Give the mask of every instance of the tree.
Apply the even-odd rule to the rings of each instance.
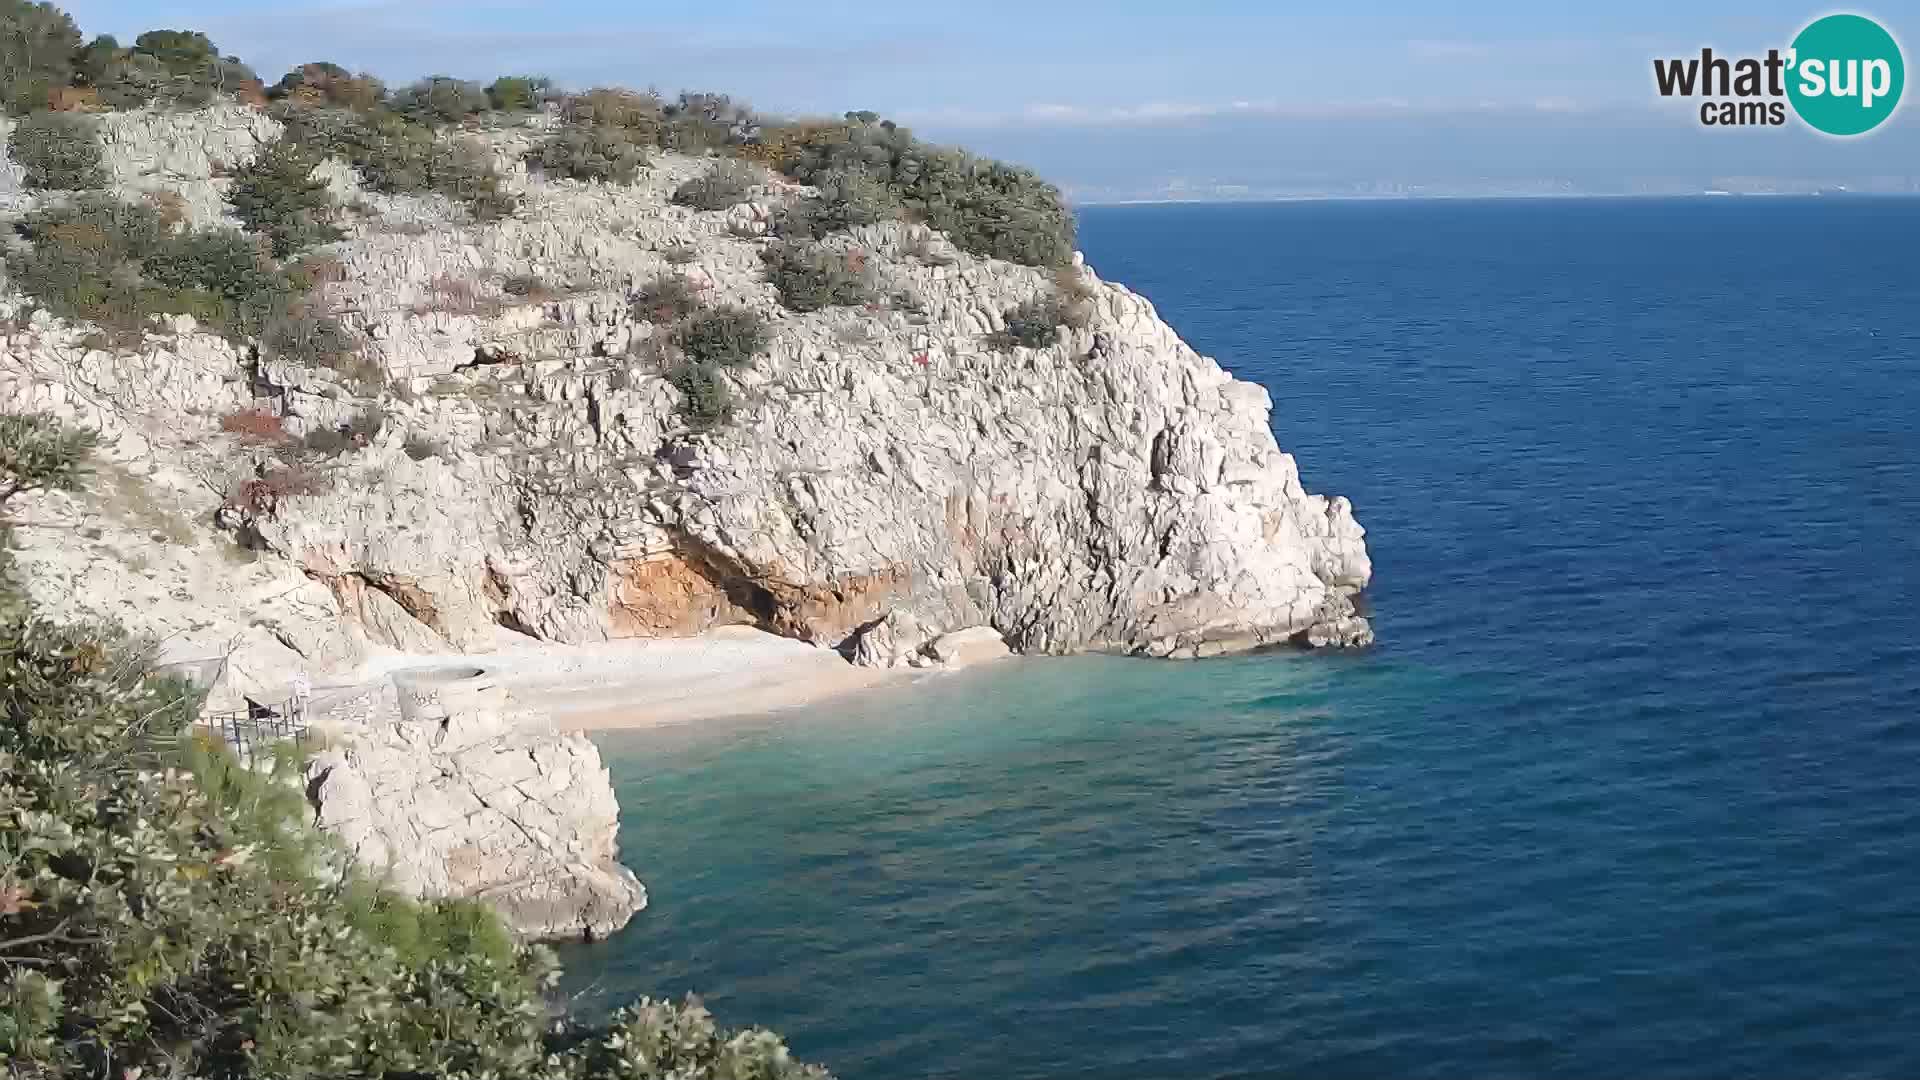
[[[219,59],[218,52],[210,38],[202,32],[160,29],[144,32],[135,39],[134,50],[153,57],[172,74],[182,76],[194,76]]]
[[[379,80],[368,74],[354,75],[339,65],[325,61],[306,64],[287,73],[267,93],[274,98],[288,98],[305,105],[329,105],[360,110],[372,110],[385,99],[385,89]]]
[[[91,118],[75,114],[43,111],[34,113],[16,124],[8,137],[8,151],[13,160],[23,169],[25,186],[36,189],[75,190],[104,187],[105,176],[101,168],[102,152]]]
[[[125,51],[120,46],[116,38],[111,35],[99,35],[75,54],[73,64],[73,80],[83,85],[96,86],[108,79],[112,64],[123,56]]]
[[[74,56],[82,44],[80,29],[64,11],[50,3],[21,0],[0,0],[0,101],[10,112],[23,113],[47,107],[51,90],[68,85],[72,77]]]
[[[442,75],[419,80],[394,96],[394,110],[415,123],[434,125],[460,123],[486,110],[489,104],[487,94],[474,83]]]
[[[307,248],[340,239],[343,233],[328,220],[334,202],[326,181],[312,176],[320,157],[293,141],[282,139],[275,142],[237,173],[227,196],[245,227],[270,239],[275,258],[285,258]]]
[[[499,111],[530,111],[540,106],[552,93],[552,80],[542,76],[523,75],[519,76],[505,76],[497,79],[486,88],[486,95],[492,108]]]

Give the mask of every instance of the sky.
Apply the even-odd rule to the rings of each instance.
[[[297,63],[325,59],[399,83],[427,73],[482,79],[509,72],[546,73],[568,88],[603,84],[725,91],[770,113],[826,115],[871,108],[930,137],[1031,164],[1086,200],[1171,194],[1594,192],[1796,183],[1920,186],[1920,109],[1909,104],[1870,137],[1839,142],[1799,129],[1703,129],[1691,107],[1656,99],[1650,60],[1694,54],[1705,44],[1724,54],[1761,55],[1831,8],[1773,0],[1613,0],[1607,3],[1222,0],[1181,3],[980,0],[940,5],[853,0],[741,3],[477,0],[291,0],[82,0],[65,5],[88,34],[111,32],[124,41],[152,26],[203,30],[270,81]],[[1855,10],[1877,18],[1904,42],[1920,40],[1920,2],[1879,0]]]

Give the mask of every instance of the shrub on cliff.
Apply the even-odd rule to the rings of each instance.
[[[1067,309],[1057,296],[1048,295],[1025,302],[1004,312],[1004,329],[991,336],[991,342],[996,348],[1009,349],[1014,347],[1043,348],[1056,343],[1059,328],[1067,321]]]
[[[723,94],[699,92],[684,92],[661,108],[664,122],[658,136],[661,146],[678,152],[693,154],[734,147],[747,143],[757,136],[760,125],[750,107]]]
[[[528,155],[528,163],[550,176],[609,183],[631,184],[647,161],[645,152],[624,129],[610,126],[569,127],[553,133]]]
[[[299,288],[295,280],[276,269],[248,237],[228,229],[171,231],[153,206],[123,202],[104,195],[86,195],[66,205],[44,207],[25,216],[16,227],[29,244],[6,255],[11,283],[59,316],[93,321],[115,337],[136,338],[155,314],[190,314],[237,339],[258,333],[274,309]]]
[[[737,161],[725,160],[715,164],[702,174],[679,185],[672,195],[672,203],[703,211],[715,211],[727,209],[747,200],[752,190],[762,179],[753,166]]]
[[[797,241],[779,241],[762,251],[769,281],[779,291],[782,304],[790,310],[806,313],[834,306],[853,306],[875,302],[877,297],[871,269],[862,253],[837,251]]]
[[[263,257],[261,250],[246,235],[223,227],[172,234],[139,264],[144,277],[161,291],[157,296],[175,295],[188,298],[191,306],[176,308],[161,306],[159,310],[186,311],[242,336],[258,332],[278,298],[287,290],[288,284]],[[202,308],[198,305],[210,297],[214,306]]]
[[[312,176],[320,158],[298,143],[278,139],[235,174],[227,197],[245,227],[268,238],[276,258],[285,258],[313,246],[333,242],[345,235],[329,220],[335,203],[325,181]]]
[[[329,106],[362,110],[375,109],[386,99],[385,87],[377,78],[365,73],[355,75],[339,65],[329,62],[313,62],[291,70],[268,91],[269,98],[286,99],[305,106]]]
[[[665,123],[664,106],[657,95],[618,88],[601,87],[567,97],[562,100],[561,115],[569,125],[590,127],[601,126],[621,129],[640,145],[658,145],[660,133]]]
[[[58,624],[40,615],[0,562],[0,1009],[0,1060],[22,1077],[514,1077],[526,1080],[660,1080],[689,1076],[825,1080],[824,1071],[793,1062],[778,1038],[764,1031],[726,1032],[701,1007],[644,1000],[596,1029],[553,1018],[544,997],[559,974],[550,949],[515,944],[488,910],[468,901],[405,901],[369,881],[314,830],[288,754],[264,771],[242,767],[221,743],[190,726],[200,701],[184,682],[148,675],[149,650],[111,626]],[[11,497],[24,490],[81,486],[91,440],[37,415],[0,415],[0,541]]]
[[[768,330],[765,319],[754,311],[732,306],[723,306],[693,313],[676,328],[674,340],[682,354],[697,363],[722,367],[740,367],[748,365],[768,344]]]
[[[16,227],[31,244],[6,254],[10,282],[59,317],[91,320],[110,331],[137,334],[153,311],[138,271],[138,263],[161,248],[165,234],[157,212],[150,207],[122,203],[106,196],[88,195],[68,205],[43,208],[27,215]]]
[[[462,140],[438,137],[429,128],[410,122],[391,112],[281,105],[274,114],[285,126],[284,138],[320,156],[339,156],[353,165],[369,188],[386,193],[407,194],[438,192],[463,203],[476,218],[486,220],[512,215],[517,200],[505,190],[487,155]]]
[[[697,288],[686,277],[669,273],[658,276],[634,294],[630,304],[631,313],[635,318],[659,325],[673,323],[699,310],[704,304]]]
[[[99,188],[105,186],[106,178],[101,166],[102,153],[94,120],[81,114],[42,111],[33,114],[16,123],[8,138],[8,156],[25,171],[24,182],[28,188],[66,190]]]
[[[397,114],[415,123],[432,125],[461,123],[487,110],[489,103],[488,94],[475,83],[437,74],[415,82],[393,95],[392,107]]]
[[[860,173],[886,187],[906,210],[948,234],[956,245],[971,253],[1036,266],[1062,265],[1071,258],[1074,240],[1073,218],[1057,189],[1027,169],[920,142],[908,130],[886,121],[870,123],[857,117],[841,125],[809,125],[779,138],[787,149],[779,165],[783,172],[803,182],[816,183],[836,174]]]
[[[552,80],[542,76],[504,76],[497,79],[486,88],[485,92],[490,108],[505,112],[522,112],[534,110],[546,102],[553,93]]]
[[[831,234],[889,219],[899,211],[899,205],[884,185],[863,173],[833,173],[817,180],[819,195],[798,201],[780,211],[774,222],[773,231],[780,236],[801,239],[818,239]]]
[[[260,334],[259,349],[261,359],[335,370],[368,387],[378,384],[377,372],[359,360],[354,340],[339,321],[302,298],[289,298],[268,316]]]
[[[10,111],[23,114],[48,107],[51,91],[69,84],[73,73],[73,56],[81,48],[82,36],[78,27],[64,11],[50,3],[21,0],[0,0],[0,104]]]
[[[731,415],[734,405],[734,396],[720,366],[702,363],[682,356],[667,370],[667,381],[682,394],[679,413],[688,426],[695,430],[706,430],[724,423]]]
[[[153,30],[140,34],[131,48],[121,48],[111,36],[98,37],[79,53],[76,75],[104,106],[134,108],[156,103],[187,108],[201,107],[222,98],[243,97],[259,101],[263,89],[253,71],[235,56],[222,57],[208,36],[197,31]]]

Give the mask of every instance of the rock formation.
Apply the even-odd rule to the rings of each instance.
[[[669,194],[709,162],[661,154],[632,186],[530,177],[520,159],[543,120],[481,133],[522,202],[513,218],[477,224],[445,199],[367,192],[339,161],[321,167],[349,214],[319,301],[352,329],[383,387],[330,370],[261,359],[179,316],[126,350],[0,295],[0,401],[102,430],[109,485],[88,497],[37,496],[19,557],[35,595],[52,613],[107,615],[154,635],[175,659],[232,653],[219,697],[276,696],[292,663],[319,674],[350,669],[378,652],[477,652],[507,637],[565,643],[690,633],[745,622],[880,666],[988,654],[990,633],[1026,654],[1098,649],[1184,658],[1281,642],[1356,646],[1372,639],[1350,598],[1371,576],[1363,534],[1346,499],[1307,493],[1269,426],[1270,396],[1190,349],[1145,300],[1078,261],[1069,276],[1087,317],[1041,348],[995,346],[1007,310],[1057,288],[1048,272],[972,256],[925,227],[887,221],[827,240],[874,279],[881,302],[798,314],[784,309],[760,265],[770,219],[807,190],[769,176],[747,203],[713,213],[672,205]],[[473,743],[450,727],[439,745],[402,726],[322,770],[323,822],[422,891],[475,891],[459,829],[431,840],[352,808],[413,798],[422,815],[452,802],[501,815],[500,798],[539,803],[563,777],[605,793],[590,746],[547,734],[506,733],[479,722]],[[277,135],[274,120],[231,105],[195,113],[129,112],[102,117],[105,165],[121,198],[169,193],[192,224],[222,222],[227,171]],[[772,343],[750,366],[727,373],[739,401],[727,423],[695,431],[682,418],[662,334],[629,300],[661,276],[685,278],[708,304],[735,304],[766,316]],[[489,894],[533,927],[600,927],[552,868],[564,864],[595,898],[625,889],[599,846],[602,802],[516,822],[561,844],[546,864],[470,841],[525,880]],[[294,438],[373,408],[384,416],[378,434],[317,466],[313,483],[264,501],[236,499],[269,453],[221,423],[243,408],[265,409]],[[19,213],[47,196],[21,190],[13,167],[0,171],[0,212]],[[453,861],[408,869],[403,861],[426,849]],[[418,795],[444,766],[451,790]]]
[[[466,897],[486,901],[516,931],[531,937],[600,937],[621,927],[646,903],[646,892],[632,872],[616,861],[617,805],[597,751],[585,736],[557,734],[546,716],[512,708],[506,691],[475,671],[403,673],[385,683],[349,722],[320,723],[329,745],[308,759],[306,787],[320,826],[335,835],[356,859],[406,895]]]

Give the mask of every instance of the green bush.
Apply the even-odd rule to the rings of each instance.
[[[429,125],[459,124],[487,110],[489,103],[488,94],[475,83],[437,74],[418,81],[394,94],[392,105],[394,111],[409,121]]]
[[[111,36],[100,36],[79,53],[77,75],[94,91],[102,103],[117,108],[134,108],[157,103],[195,109],[240,91],[260,88],[254,72],[236,57],[221,57],[209,37],[197,31],[153,30],[140,34],[132,48],[122,50]]]
[[[52,90],[67,86],[73,77],[73,57],[81,49],[82,35],[76,24],[64,11],[50,3],[21,0],[0,0],[0,105],[20,115],[48,107]]]
[[[314,280],[310,272],[281,272],[251,238],[229,229],[170,231],[156,207],[90,194],[63,205],[44,207],[25,216],[16,227],[28,243],[6,255],[11,283],[58,316],[92,321],[118,339],[136,339],[156,314],[189,314],[239,340],[259,333]]]
[[[36,490],[75,491],[90,474],[89,455],[99,440],[90,432],[63,428],[40,414],[0,411],[0,506],[18,494]]]
[[[506,76],[498,78],[486,88],[485,93],[491,108],[506,112],[522,112],[534,110],[544,103],[553,93],[552,80],[542,76]]]
[[[759,124],[750,107],[723,94],[682,92],[675,101],[664,105],[661,111],[665,122],[658,135],[662,147],[683,153],[695,154],[732,147],[751,141],[758,134]]]
[[[752,190],[761,180],[754,167],[738,161],[726,160],[717,163],[701,175],[682,183],[672,194],[672,203],[703,211],[724,210],[747,200]]]
[[[751,310],[730,306],[693,312],[676,328],[674,340],[682,355],[697,364],[721,367],[740,367],[748,365],[768,344],[768,329],[764,318]]]
[[[89,320],[120,336],[136,335],[156,311],[154,293],[140,275],[140,263],[160,251],[168,238],[157,211],[148,206],[124,203],[107,196],[89,194],[65,205],[45,207],[28,214],[15,226],[30,246],[8,252],[6,259],[11,283],[57,316]]]
[[[1008,349],[1018,346],[1041,348],[1054,344],[1060,327],[1069,321],[1068,307],[1056,296],[1048,295],[1029,300],[1004,312],[1005,329],[992,335],[993,343],[997,348]]]
[[[517,201],[505,190],[488,157],[464,141],[436,137],[428,127],[409,122],[395,113],[281,104],[273,113],[285,126],[284,138],[320,156],[338,156],[354,166],[370,189],[402,195],[436,191],[464,203],[475,217],[485,221],[513,214]]]
[[[779,291],[783,305],[796,312],[811,312],[834,306],[853,306],[875,302],[877,298],[871,270],[866,265],[864,255],[856,252],[840,252],[791,240],[774,243],[762,252],[769,281]]]
[[[656,93],[601,87],[563,99],[561,114],[568,124],[578,126],[604,126],[624,130],[640,145],[658,145],[665,122],[664,106]]]
[[[705,430],[725,423],[731,415],[734,405],[734,394],[719,365],[702,363],[683,356],[668,370],[667,381],[681,393],[680,414],[690,427],[696,430]]]
[[[630,308],[634,318],[660,325],[676,322],[703,307],[703,302],[694,286],[684,277],[673,274],[662,274],[636,292],[631,299]]]
[[[281,280],[263,263],[261,252],[247,236],[235,230],[216,228],[171,235],[140,264],[145,277],[164,288],[203,288],[241,304],[278,293]]]
[[[386,96],[385,86],[370,74],[355,75],[340,65],[325,61],[305,64],[288,72],[267,93],[272,99],[290,99],[305,105],[371,110],[381,105]]]
[[[817,239],[836,233],[886,220],[898,213],[899,205],[884,185],[863,173],[833,173],[818,180],[819,195],[801,200],[783,209],[774,221],[774,232],[780,236],[801,239]]]
[[[356,363],[357,353],[352,337],[338,321],[305,301],[295,298],[282,303],[267,319],[261,331],[259,346],[261,359],[284,361],[309,367],[323,367],[347,374],[363,382],[371,381],[363,365]]]
[[[648,163],[645,152],[624,129],[610,126],[569,127],[553,133],[528,155],[528,163],[539,168],[548,175],[586,181],[629,184],[637,178],[639,168]]]
[[[1071,259],[1074,241],[1074,222],[1057,189],[1026,169],[919,142],[910,132],[889,122],[870,123],[856,118],[844,124],[813,125],[775,133],[774,141],[782,148],[778,168],[793,178],[816,185],[840,174],[862,174],[885,187],[905,209],[948,234],[956,245],[971,253],[1036,266],[1063,265]]]
[[[300,144],[281,139],[273,143],[235,174],[227,198],[247,229],[267,237],[276,258],[286,258],[307,248],[336,241],[345,235],[329,221],[335,203],[326,182],[311,175],[321,158]]]
[[[23,168],[26,187],[40,189],[73,190],[105,187],[106,178],[101,166],[102,153],[94,120],[81,114],[41,111],[24,118],[15,125],[8,138],[8,152],[14,162]]]

